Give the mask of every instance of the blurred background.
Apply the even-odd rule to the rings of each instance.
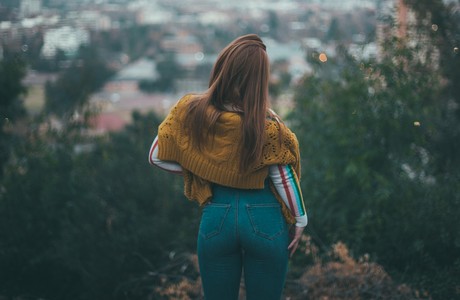
[[[202,299],[199,273],[195,252],[200,208],[183,197],[182,179],[148,166],[147,154],[160,122],[173,104],[185,93],[206,91],[210,70],[221,49],[236,37],[249,33],[259,34],[265,42],[271,63],[270,103],[296,133],[300,143],[303,169],[301,183],[310,221],[298,251],[291,260],[284,299],[460,299],[460,63],[460,1],[424,0],[149,0],[1,0],[0,11],[0,300]]]

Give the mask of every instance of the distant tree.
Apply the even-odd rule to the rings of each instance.
[[[158,61],[157,68],[158,72],[160,76],[159,82],[162,90],[174,90],[175,86],[175,79],[183,77],[182,70],[177,62],[174,53],[167,53],[163,58]]]
[[[270,95],[276,98],[280,95],[282,91],[285,91],[289,89],[292,78],[291,74],[287,72],[283,72],[279,74],[279,78],[277,82],[271,82],[269,86],[269,91]]]
[[[0,107],[2,122],[3,122],[7,119],[12,122],[16,121],[20,117],[24,116],[25,112],[22,101],[21,96],[26,93],[26,89],[22,83],[22,80],[26,73],[26,66],[21,57],[10,53],[5,53],[4,59],[0,61]]]
[[[76,59],[72,61],[70,67],[64,70],[55,82],[47,82],[45,89],[46,96],[45,107],[46,112],[51,113],[58,117],[65,122],[69,121],[72,115],[76,112],[82,113],[86,107],[89,96],[103,85],[104,83],[113,73],[98,54],[96,49],[89,47],[82,47]]]
[[[34,55],[29,58],[31,68],[37,71],[42,72],[57,72],[63,69],[66,62],[70,62],[71,58],[66,55],[62,49],[57,49],[57,51],[53,58],[47,58],[41,57],[39,53]]]
[[[2,6],[9,7],[18,8],[20,4],[20,0],[4,0],[2,4]]]
[[[406,0],[406,4],[416,13],[417,21],[414,26],[417,33],[427,38],[430,43],[426,43],[425,48],[430,49],[429,45],[435,45],[436,57],[434,61],[438,63],[439,71],[443,78],[443,92],[438,100],[440,105],[444,106],[442,122],[438,124],[442,129],[438,133],[436,145],[439,149],[433,149],[433,152],[441,154],[435,157],[439,162],[440,167],[439,172],[449,172],[456,168],[460,167],[460,130],[460,14],[457,8],[450,5],[445,6],[442,0],[429,1],[425,0],[420,1]],[[457,0],[456,5],[460,5]]]
[[[0,2],[0,21],[7,21],[11,20],[12,14],[13,16],[12,12],[16,9],[18,9],[20,4],[20,0],[3,0],[1,4]]]
[[[272,10],[271,9],[268,13],[268,24],[270,32],[270,35],[275,38],[278,38],[279,34],[280,27],[279,24],[280,24],[278,16],[276,12]]]
[[[340,28],[340,26],[339,22],[337,18],[333,18],[330,23],[329,26],[328,30],[326,34],[326,40],[329,41],[340,41],[342,37],[343,33]]]
[[[25,111],[21,97],[26,93],[26,89],[22,83],[22,80],[26,73],[26,65],[22,59],[14,54],[6,52],[3,60],[0,60],[0,181],[2,177],[4,167],[9,158],[10,154],[11,143],[13,142],[12,128],[17,120],[25,115]]]
[[[213,65],[209,63],[207,64],[201,64],[197,66],[193,72],[193,77],[205,80],[207,82],[210,76],[212,69]]]
[[[159,78],[156,80],[144,80],[139,83],[139,88],[147,92],[157,91],[166,92],[171,92],[175,91],[175,83],[178,78],[184,77],[183,71],[177,62],[174,53],[166,53],[157,61],[156,69],[159,74]]]

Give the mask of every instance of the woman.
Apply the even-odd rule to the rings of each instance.
[[[269,62],[264,44],[257,35],[251,34],[234,39],[219,55],[211,74],[208,90],[204,94],[184,96],[172,109],[161,125],[149,153],[149,162],[161,168],[184,176],[185,194],[189,199],[197,201],[203,208],[198,237],[198,256],[204,294],[206,300],[237,299],[242,271],[244,275],[247,299],[280,299],[285,281],[289,254],[293,254],[297,248],[302,232],[308,221],[299,185],[300,163],[298,143],[295,136],[268,107]],[[289,225],[295,223],[292,239],[289,243]]]

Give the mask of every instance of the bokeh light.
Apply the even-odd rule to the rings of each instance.
[[[319,60],[324,63],[327,62],[328,58],[326,54],[324,53],[320,53],[319,56]]]

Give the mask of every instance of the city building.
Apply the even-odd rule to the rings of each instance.
[[[27,17],[36,15],[40,14],[40,13],[42,9],[42,1],[40,0],[22,0],[20,4],[20,16],[23,17]]]
[[[395,36],[402,40],[410,41],[410,37],[413,33],[412,28],[415,24],[416,21],[414,12],[409,9],[403,0],[389,0],[385,1],[382,1],[379,10],[378,22],[376,28],[377,43],[379,48],[377,52],[382,53],[384,42],[389,36]],[[391,18],[392,18],[396,26],[392,26]]]
[[[51,58],[55,56],[58,50],[62,50],[67,56],[72,56],[76,54],[80,46],[89,43],[89,32],[86,30],[77,28],[73,28],[69,26],[64,26],[59,28],[53,29],[49,29],[44,35],[44,44],[41,50],[41,55],[46,58]]]
[[[112,93],[133,92],[138,92],[138,83],[142,81],[154,81],[158,79],[159,75],[156,69],[156,65],[155,61],[147,59],[141,59],[128,65],[117,73],[113,78],[106,83],[104,90]]]

